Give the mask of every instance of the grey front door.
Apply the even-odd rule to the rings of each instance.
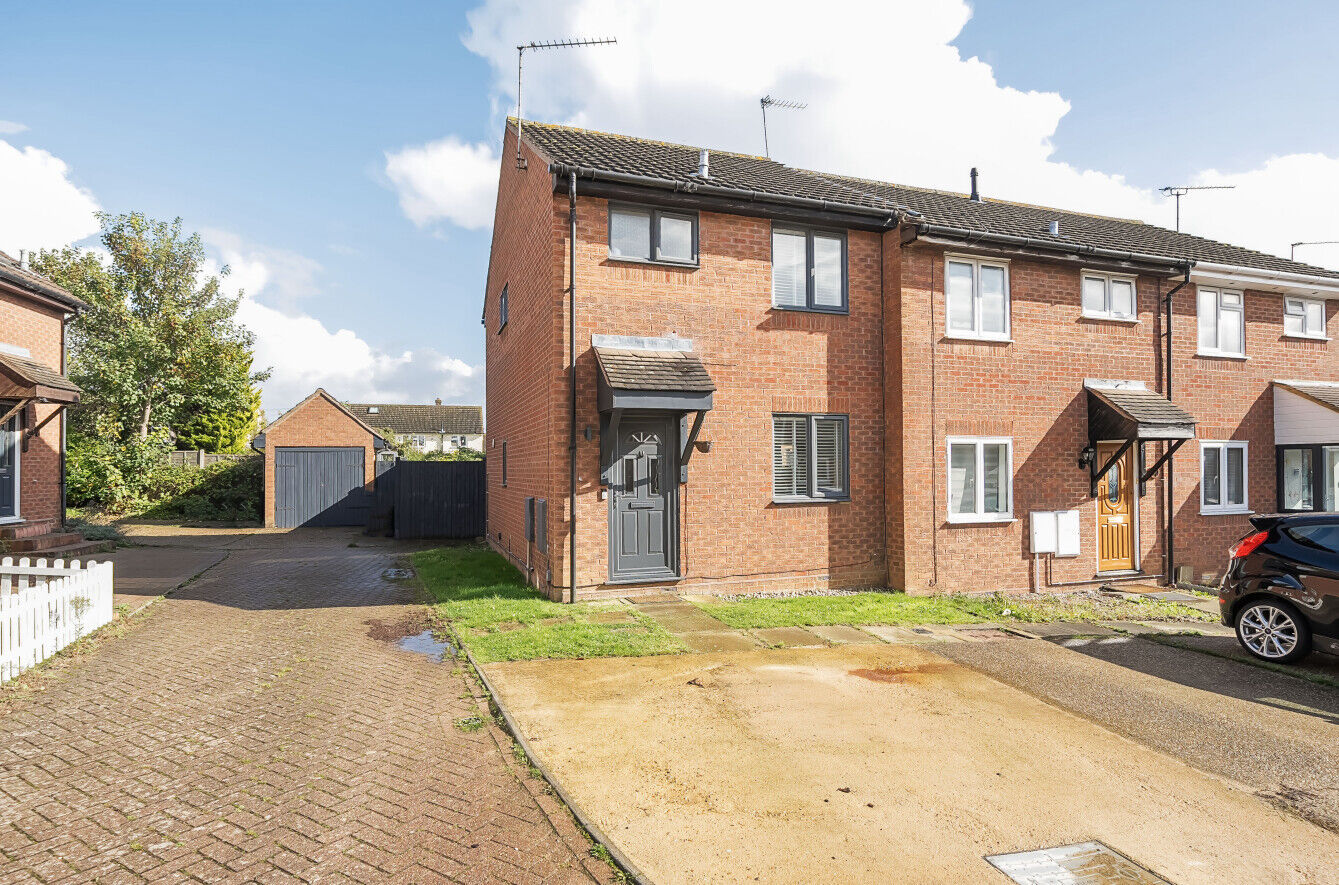
[[[18,447],[17,417],[11,417],[4,425],[0,426],[0,519],[16,517],[17,513],[17,496],[19,445]]]
[[[613,477],[611,481],[610,536],[611,578],[615,580],[654,580],[677,575],[676,481],[678,469],[675,454],[675,422],[668,418],[629,417],[621,420],[615,445]]]

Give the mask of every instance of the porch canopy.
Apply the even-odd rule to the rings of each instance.
[[[1090,494],[1095,498],[1099,479],[1133,447],[1138,448],[1139,495],[1144,496],[1146,483],[1182,444],[1195,436],[1195,419],[1186,411],[1158,392],[1148,390],[1141,382],[1088,380],[1084,381],[1088,407],[1089,443],[1093,448],[1099,441],[1120,441],[1122,445],[1105,464],[1098,464],[1095,456],[1090,459]],[[1163,455],[1151,466],[1145,469],[1144,445],[1159,441],[1169,443]]]
[[[716,387],[699,356],[693,352],[691,340],[674,337],[661,338],[605,335],[592,335],[592,343],[598,364],[597,401],[601,416],[602,474],[607,474],[621,417],[628,410],[677,413],[680,417],[680,481],[686,481],[687,465],[706,411],[712,409],[712,397]],[[687,415],[695,413],[691,428],[687,424]]]
[[[70,404],[77,403],[80,397],[80,389],[60,373],[33,360],[6,353],[0,352],[0,399],[35,400],[52,403]]]

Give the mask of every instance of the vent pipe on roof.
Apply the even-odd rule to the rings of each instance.
[[[971,187],[970,200],[974,202],[982,202],[978,187],[978,171],[976,167],[972,167],[970,171]]]
[[[1052,220],[1048,226],[1048,231],[1051,236],[1059,236],[1060,232],[1060,224],[1058,220]]]
[[[700,150],[697,175],[702,178],[710,178],[710,170],[709,151],[705,148]]]
[[[439,397],[435,399],[435,404],[436,406],[440,406],[442,405],[442,401]]]

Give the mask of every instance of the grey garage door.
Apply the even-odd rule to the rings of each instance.
[[[281,447],[276,450],[275,501],[275,519],[277,527],[320,526],[349,526],[366,524],[371,499],[365,488],[365,450],[360,447],[323,447],[317,448]]]

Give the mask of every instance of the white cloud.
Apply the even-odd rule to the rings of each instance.
[[[95,215],[100,207],[92,194],[70,181],[68,165],[48,152],[34,147],[18,148],[0,139],[0,249],[13,254],[20,250],[61,247],[97,232],[100,228]]]
[[[499,165],[499,159],[494,149],[483,143],[468,144],[453,136],[416,147],[407,147],[386,154],[385,172],[397,191],[401,208],[407,217],[420,227],[444,220],[468,229],[487,228],[491,223],[494,208]]]
[[[515,105],[516,44],[539,35],[615,35],[618,45],[528,53],[526,58],[525,117],[750,153],[763,153],[758,97],[767,94],[809,102],[807,111],[774,111],[768,118],[772,155],[793,165],[924,186],[966,191],[970,167],[980,167],[985,195],[1141,219],[1171,226],[1174,204],[1160,193],[1131,186],[1119,173],[1073,167],[1055,159],[1052,138],[1071,105],[1057,92],[1023,91],[998,82],[988,63],[963,56],[951,44],[971,16],[970,6],[961,0],[831,0],[817,16],[810,5],[793,2],[720,3],[715,0],[684,0],[671,4],[594,0],[558,0],[540,7],[511,0],[488,0],[469,14],[465,46],[490,62],[494,73],[493,107],[498,117]],[[1286,255],[1288,242],[1303,239],[1339,239],[1339,222],[1331,211],[1339,184],[1339,157],[1280,156],[1256,170],[1233,175],[1205,171],[1202,182],[1231,179],[1240,186],[1227,197],[1196,196],[1183,202],[1183,229]],[[448,154],[430,158],[438,178],[450,174]],[[1326,254],[1317,246],[1297,256],[1318,263]]]
[[[374,346],[352,329],[331,329],[322,321],[298,309],[297,302],[319,292],[322,268],[317,262],[296,253],[252,244],[227,231],[209,230],[202,233],[216,257],[205,269],[215,274],[223,263],[229,265],[232,273],[223,281],[228,291],[245,291],[236,318],[255,334],[255,367],[272,369],[272,377],[263,385],[262,396],[267,418],[272,419],[320,386],[340,399],[357,401],[430,402],[437,396],[449,401],[483,402],[482,369],[430,348],[391,350]]]
[[[21,123],[5,120],[0,120],[0,135],[9,135],[18,134],[28,130],[30,128],[26,125]]]

